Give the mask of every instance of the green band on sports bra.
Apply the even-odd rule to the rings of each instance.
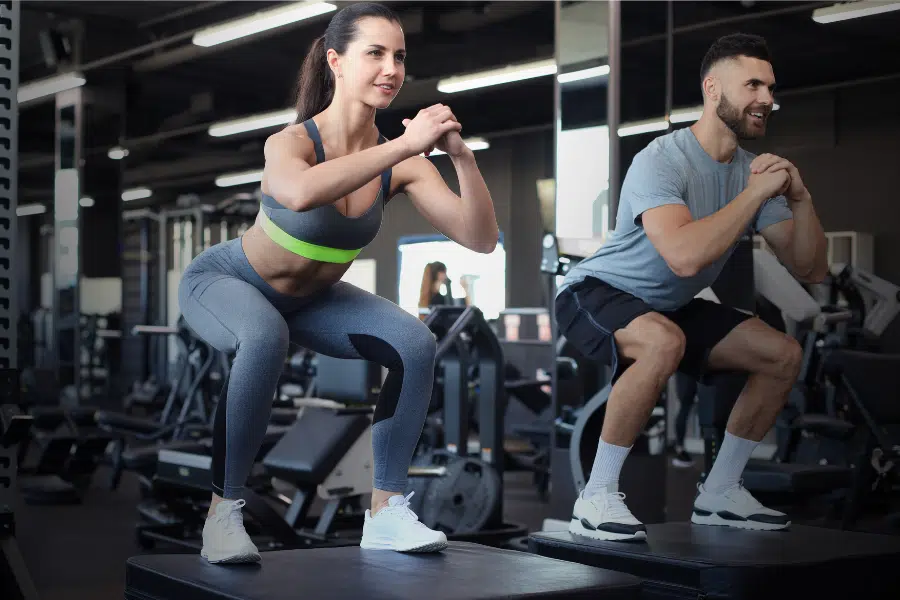
[[[262,228],[275,243],[293,253],[316,261],[342,264],[352,261],[360,253],[361,249],[350,250],[330,248],[302,241],[292,237],[270,220],[264,210],[260,210]]]

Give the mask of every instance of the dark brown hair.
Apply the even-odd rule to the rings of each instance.
[[[712,67],[720,61],[742,56],[773,62],[765,39],[760,36],[751,34],[735,33],[718,38],[710,47],[702,60],[700,77],[701,81],[705,79]]]
[[[332,18],[324,34],[315,40],[304,60],[298,80],[296,107],[298,115],[296,123],[304,122],[327,108],[333,98],[335,86],[334,76],[327,62],[326,54],[328,49],[333,49],[339,54],[345,54],[348,45],[358,36],[358,20],[369,17],[382,18],[400,24],[399,18],[393,10],[380,4],[364,2],[350,5],[337,12]]]

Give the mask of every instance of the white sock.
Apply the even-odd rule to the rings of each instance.
[[[754,449],[758,446],[758,442],[737,437],[726,431],[723,442],[712,468],[703,485],[706,490],[712,493],[720,493],[738,484],[744,469]]]
[[[586,499],[596,494],[614,492],[618,490],[619,476],[624,462],[632,447],[623,447],[609,444],[600,439],[589,479],[584,490],[584,495]]]

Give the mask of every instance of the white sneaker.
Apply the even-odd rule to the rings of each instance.
[[[629,541],[646,539],[646,527],[634,517],[624,502],[625,494],[612,487],[605,492],[593,495],[589,498],[585,498],[583,490],[575,503],[568,531],[573,534],[599,540]]]
[[[364,549],[383,549],[401,552],[437,552],[446,548],[448,544],[446,536],[443,532],[430,529],[419,521],[417,516],[409,507],[409,500],[415,492],[411,492],[408,496],[393,496],[388,499],[388,506],[381,509],[372,517],[370,510],[366,510],[363,532],[360,547]]]
[[[695,524],[723,526],[754,530],[779,530],[787,528],[790,524],[790,519],[786,514],[767,508],[760,503],[740,484],[719,493],[713,493],[706,490],[702,484],[698,484],[699,492],[694,502],[691,522]]]
[[[207,518],[203,530],[203,547],[200,555],[211,563],[239,563],[258,562],[261,558],[257,547],[251,540],[244,527],[241,508],[247,503],[242,499],[237,501],[229,500],[223,500],[216,507],[214,514]]]

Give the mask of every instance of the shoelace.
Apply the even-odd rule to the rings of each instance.
[[[236,528],[243,528],[243,519],[241,509],[246,504],[245,500],[241,499],[232,503],[232,504],[228,513],[220,517],[226,524],[225,530],[227,535],[234,535]]]
[[[402,503],[391,506],[391,504],[383,508],[380,512],[387,512],[394,515],[403,520],[410,521],[414,521],[421,525],[418,521],[418,517],[416,513],[409,508],[409,500],[415,494],[414,490],[404,497],[404,501]]]
[[[634,519],[633,515],[624,503],[626,496],[623,492],[605,493],[606,503],[606,512],[609,518],[616,520],[630,520]],[[596,500],[600,500],[599,496]]]

